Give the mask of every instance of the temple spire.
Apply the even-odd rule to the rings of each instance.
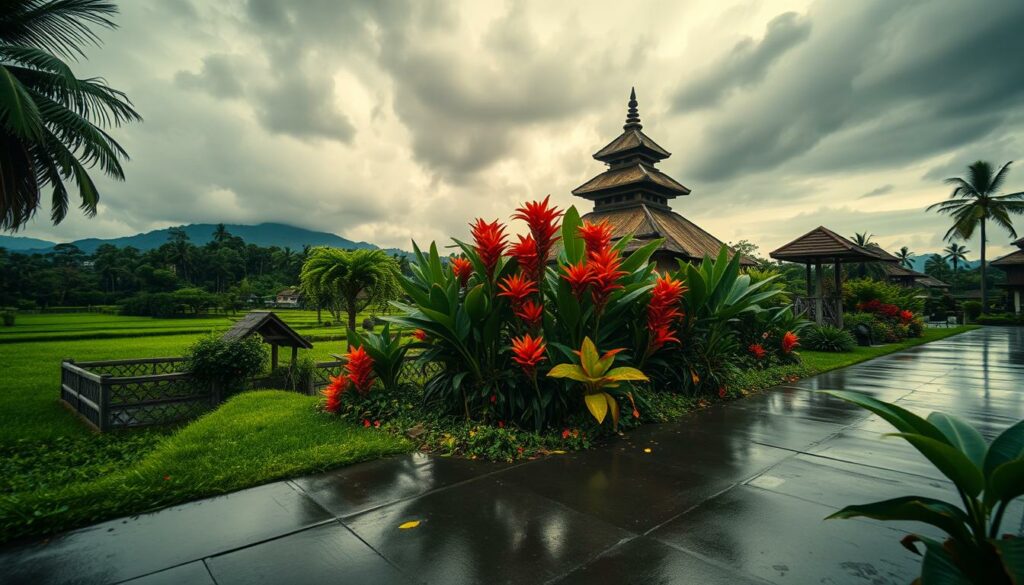
[[[624,130],[635,129],[642,129],[637,107],[638,103],[636,99],[635,88],[631,88],[630,98],[628,104],[628,111],[625,124],[623,127]]]

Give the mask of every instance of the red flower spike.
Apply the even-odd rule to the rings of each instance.
[[[902,310],[899,314],[900,319],[903,324],[907,324],[911,322],[914,318],[914,313],[909,310]]]
[[[549,204],[550,194],[541,201],[528,202],[522,205],[511,218],[524,220],[529,227],[532,237],[536,244],[537,254],[539,265],[543,266],[547,261],[552,245],[560,239],[557,235],[560,228],[559,218],[563,215],[562,211]]]
[[[507,277],[499,284],[500,291],[497,295],[510,298],[514,308],[519,308],[529,295],[537,292],[536,283],[528,278],[523,273],[518,273]]]
[[[587,254],[590,255],[605,251],[609,248],[613,230],[612,226],[605,220],[596,224],[586,221],[578,228],[580,236],[584,239]]]
[[[413,331],[412,336],[417,340],[422,342],[427,340],[427,335],[425,331],[421,329],[417,329]]]
[[[613,290],[625,288],[616,281],[628,273],[619,270],[622,260],[618,253],[608,248],[591,255],[589,264],[591,275],[591,295],[594,303],[599,312],[604,306]]]
[[[520,270],[534,280],[539,279],[541,263],[539,256],[537,243],[531,235],[526,236],[518,236],[519,242],[512,245],[509,249],[509,254],[516,259]]]
[[[505,423],[503,420],[499,420],[497,423],[498,428],[503,428],[505,427]]]
[[[528,334],[522,337],[512,338],[513,360],[520,365],[527,375],[532,375],[538,364],[546,359],[545,355],[546,345],[542,336],[532,337]]]
[[[497,402],[497,396],[496,394],[492,394],[490,397],[490,401],[493,405],[494,404]]]
[[[375,428],[379,428],[381,426],[381,422],[379,420],[375,420],[373,424],[373,425]]]
[[[374,381],[374,370],[373,372],[374,361],[361,346],[350,348],[347,357],[347,361],[346,368],[349,378],[359,393],[364,394],[370,389]]]
[[[727,387],[723,386],[719,388],[718,394],[721,399],[722,399],[726,398],[727,394]]]
[[[799,339],[797,335],[791,331],[787,331],[782,337],[781,346],[783,352],[787,354],[791,353],[799,344]]]
[[[475,250],[487,270],[488,279],[493,277],[494,270],[507,245],[507,237],[504,226],[497,220],[489,223],[479,218],[471,225],[475,246]]]
[[[576,264],[569,264],[564,267],[565,272],[562,274],[562,278],[570,285],[573,294],[578,300],[582,300],[583,295],[591,282],[592,278],[590,267],[582,261]]]
[[[364,418],[363,423],[364,428],[369,428],[371,425],[369,419],[365,419]]]
[[[679,343],[672,330],[672,324],[684,315],[678,308],[683,294],[687,290],[682,281],[676,280],[669,276],[658,276],[655,285],[652,290],[651,299],[648,305],[648,312],[647,325],[651,336],[650,343],[650,351],[656,351],[669,342]]]
[[[563,440],[568,439],[571,435],[571,434],[570,430],[566,428],[566,429],[563,430],[561,435]]]
[[[469,259],[461,257],[451,258],[451,265],[454,276],[459,280],[461,286],[465,286],[473,272],[473,267],[472,263]]]
[[[515,311],[515,315],[523,321],[531,329],[539,328],[543,321],[544,309],[543,305],[535,302],[530,298],[520,305]]]
[[[325,407],[326,412],[337,413],[340,409],[342,396],[348,387],[349,381],[348,377],[344,373],[336,377],[330,377],[330,384],[320,393],[326,398]]]
[[[748,347],[748,351],[758,360],[762,360],[766,355],[766,351],[762,345],[757,343],[753,343]]]

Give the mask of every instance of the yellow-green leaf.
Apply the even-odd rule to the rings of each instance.
[[[648,377],[643,372],[638,369],[630,367],[619,367],[613,369],[606,374],[605,377],[616,381],[647,381]]]
[[[603,392],[599,394],[592,394],[584,396],[587,407],[596,420],[601,424],[607,414],[608,403]]]
[[[600,361],[600,357],[597,349],[594,343],[589,337],[585,337],[582,343],[580,355],[580,365],[585,373],[589,376],[594,377],[598,376],[598,366]]]
[[[577,381],[586,383],[591,381],[580,367],[574,364],[558,364],[551,369],[546,376],[556,378],[568,378]]]
[[[605,393],[603,395],[605,398],[611,413],[613,423],[613,427],[617,428],[619,420],[619,406],[615,398],[609,394]]]

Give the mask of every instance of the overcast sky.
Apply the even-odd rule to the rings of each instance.
[[[120,29],[102,34],[105,43],[74,69],[82,76],[101,75],[132,98],[146,122],[113,132],[131,154],[125,183],[102,182],[99,216],[89,220],[74,211],[60,227],[46,225],[47,209],[21,234],[58,240],[118,236],[191,222],[257,223],[274,220],[390,247],[466,235],[473,216],[508,218],[517,202],[550,194],[558,205],[592,206],[569,192],[604,168],[590,155],[621,132],[629,89],[635,85],[645,132],[674,154],[660,168],[693,190],[672,207],[725,241],[752,240],[764,253],[821,224],[845,234],[868,230],[883,247],[939,250],[947,219],[924,212],[924,207],[949,195],[941,179],[958,174],[979,157],[997,164],[1021,157],[1024,138],[1024,0],[952,0],[577,2],[437,2],[224,0],[136,0],[121,3]],[[992,229],[992,252],[1007,251],[1008,234]],[[1005,188],[1024,191],[1023,160]]]

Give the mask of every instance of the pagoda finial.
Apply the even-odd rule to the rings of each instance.
[[[628,104],[628,111],[625,124],[623,127],[624,130],[635,129],[642,129],[637,107],[638,103],[636,99],[635,88],[631,88],[630,98]]]

